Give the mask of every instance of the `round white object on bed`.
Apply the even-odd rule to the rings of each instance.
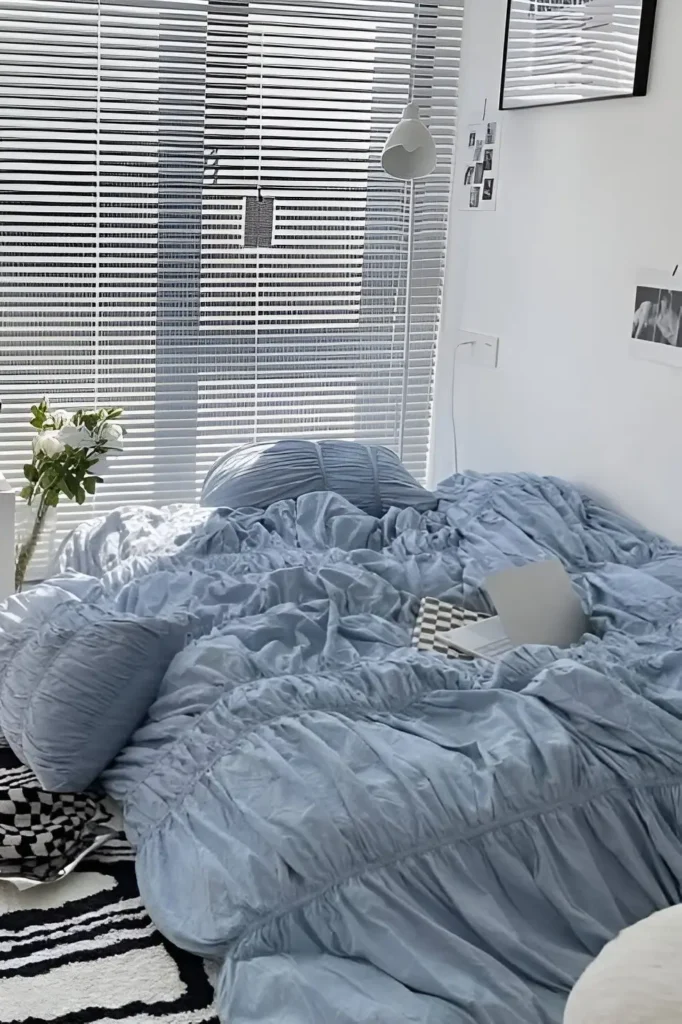
[[[586,970],[574,987],[565,1009],[564,1024],[680,1024],[682,1017],[682,906],[677,906],[657,913],[620,933],[618,937],[608,944]]]

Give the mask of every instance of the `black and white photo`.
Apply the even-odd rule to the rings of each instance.
[[[662,289],[660,294],[658,312],[654,329],[654,343],[677,346],[680,329],[680,322],[682,318],[682,292]]]
[[[682,340],[682,292],[674,290],[644,286],[638,286],[636,292],[631,338],[679,348]]]
[[[647,341],[653,341],[654,335],[654,326],[660,298],[660,289],[639,286],[636,291],[635,306],[632,331],[632,338]]]
[[[499,120],[478,122],[467,126],[463,136],[470,142],[468,148],[464,150],[466,156],[459,180],[459,209],[487,213],[496,212],[500,162],[500,147],[504,128]]]

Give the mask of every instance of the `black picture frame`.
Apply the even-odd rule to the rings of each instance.
[[[580,103],[645,96],[648,90],[655,26],[657,0],[642,0],[642,9],[640,21],[637,53],[632,92],[624,93],[616,91],[612,94],[566,99],[543,100],[536,102],[509,104],[505,99],[509,50],[511,18],[514,6],[519,0],[507,0],[507,6],[499,105],[499,110],[513,110],[536,109],[540,107],[570,105]]]

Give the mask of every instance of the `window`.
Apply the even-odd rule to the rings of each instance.
[[[2,329],[0,356],[0,467],[17,486],[29,451],[28,406],[45,393],[59,406],[122,404],[129,433],[126,452],[112,467],[93,504],[60,512],[61,528],[122,503],[193,501],[211,461],[232,446],[280,435],[357,438],[394,447],[417,477],[425,473],[454,131],[462,16],[461,1],[332,0],[0,0],[0,201]],[[440,160],[434,174],[413,186],[387,178],[379,163],[384,141],[413,93],[436,140]]]

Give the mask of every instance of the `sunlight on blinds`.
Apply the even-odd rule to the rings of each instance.
[[[125,406],[128,442],[93,502],[83,507],[60,506],[60,529],[121,504],[194,501],[205,472],[215,456],[240,443],[286,435],[357,438],[393,446],[417,475],[425,473],[435,343],[439,318],[462,22],[461,2],[419,3],[414,0],[302,0],[290,3],[267,0],[0,0],[0,202],[2,329],[0,356],[0,468],[17,487],[29,449],[28,406],[45,393],[59,406],[115,404]],[[436,141],[439,159],[435,174],[411,187],[387,177],[379,166],[383,143],[412,93]]]

